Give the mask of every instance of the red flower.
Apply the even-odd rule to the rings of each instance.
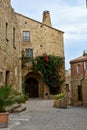
[[[49,59],[46,55],[44,58],[44,61],[48,62],[49,60]]]

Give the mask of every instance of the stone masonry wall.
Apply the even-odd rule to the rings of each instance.
[[[72,101],[73,105],[79,105],[79,103],[85,106],[87,106],[87,70],[85,70],[84,65],[85,59],[83,56],[84,59],[81,60],[74,63],[75,62],[71,63],[71,83],[72,97]],[[77,71],[77,67],[79,63],[80,67],[79,74]],[[81,95],[81,99],[79,99],[79,94]],[[81,87],[80,92],[80,94],[79,91],[79,87]]]
[[[21,91],[21,74],[20,63],[19,58],[21,53],[20,52],[20,43],[19,38],[20,32],[19,34],[20,30],[19,27],[14,11],[11,6],[9,0],[3,0],[1,1],[0,2],[0,74],[2,78],[2,81],[0,83],[2,85],[10,84],[16,89],[19,91]],[[13,30],[14,28],[15,32],[14,34]]]
[[[44,53],[51,54],[53,54],[57,56],[61,56],[64,57],[64,52],[63,37],[63,32],[57,30],[50,27],[46,26],[45,25],[33,20],[18,14],[16,14],[18,20],[20,25],[21,31],[21,39],[22,37],[22,32],[25,31],[30,31],[30,42],[28,43],[24,43],[22,40],[22,47],[24,48],[28,48],[28,47],[33,49],[33,53],[34,57],[35,57]]]

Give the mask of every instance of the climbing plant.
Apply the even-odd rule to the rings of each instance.
[[[60,71],[63,66],[64,62],[64,59],[65,58],[52,55],[48,55],[44,54],[35,58],[32,64],[32,70],[35,71],[40,71],[43,75],[43,80],[48,86],[50,88],[50,92],[58,93],[58,89],[59,90],[61,85],[63,82],[62,78],[61,77],[61,71]]]

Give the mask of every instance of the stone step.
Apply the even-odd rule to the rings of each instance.
[[[13,110],[13,113],[18,113],[26,110],[26,106],[22,106],[21,104],[21,106]]]
[[[6,108],[7,111],[9,112],[13,112],[14,109],[16,109],[22,105],[20,104],[16,103]]]

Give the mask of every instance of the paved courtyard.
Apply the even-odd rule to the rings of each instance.
[[[26,102],[27,108],[27,110],[21,113],[15,114],[10,114],[9,124],[9,128],[5,129],[6,130],[38,130],[87,130],[87,107],[71,107],[71,106],[66,109],[63,109],[53,108],[53,102],[54,100],[30,99],[30,100]]]

